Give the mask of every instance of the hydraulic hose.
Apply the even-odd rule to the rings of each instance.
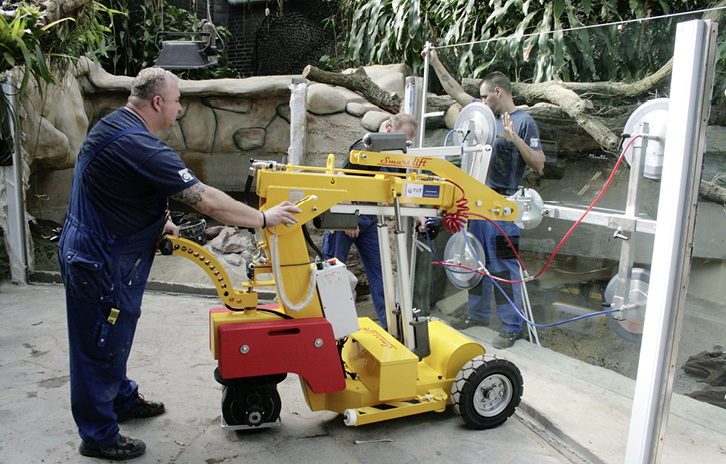
[[[270,242],[272,257],[272,265],[275,287],[280,300],[286,308],[295,311],[299,311],[306,307],[311,300],[315,292],[316,284],[316,277],[314,272],[311,272],[311,279],[308,294],[304,300],[297,304],[293,304],[287,297],[285,291],[281,273],[281,267],[279,263],[278,236],[277,233],[270,236]]]
[[[301,227],[306,241],[308,244],[313,250],[320,258],[323,261],[325,261],[325,258],[322,252],[313,241],[305,224],[304,223]]]

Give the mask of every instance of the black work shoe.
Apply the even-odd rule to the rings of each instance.
[[[459,319],[452,321],[451,326],[452,327],[458,330],[463,330],[474,326],[489,327],[489,321],[483,321],[465,317],[466,318]]]
[[[522,331],[515,333],[505,331],[501,331],[499,335],[496,337],[492,343],[495,348],[501,349],[508,348],[512,346],[516,340],[523,338]]]
[[[165,412],[165,408],[163,402],[156,402],[146,401],[143,396],[144,395],[139,394],[137,403],[131,410],[124,414],[119,415],[116,422],[120,423],[132,418],[147,418],[159,415]]]
[[[100,458],[111,460],[125,460],[139,457],[145,453],[146,446],[144,442],[137,439],[133,439],[121,436],[115,444],[105,448],[89,448],[81,444],[79,448],[80,454],[84,456]]]

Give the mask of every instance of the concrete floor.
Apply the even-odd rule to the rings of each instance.
[[[632,401],[633,381],[608,370],[595,367],[523,341],[504,353],[490,347],[496,333],[486,328],[471,328],[466,334],[482,343],[489,353],[507,357],[522,370],[526,387],[519,412],[496,430],[470,431],[449,407],[445,413],[431,413],[354,428],[346,427],[338,413],[309,411],[294,375],[279,385],[283,404],[281,427],[243,435],[220,427],[220,387],[213,379],[214,362],[208,348],[207,310],[220,304],[216,298],[147,291],[128,374],[140,383],[143,395],[166,402],[167,414],[147,421],[132,421],[122,425],[122,433],[147,442],[147,454],[133,462],[152,463],[296,462],[377,463],[403,462],[456,463],[480,462],[503,463],[623,463]],[[17,286],[0,282],[0,393],[0,463],[60,463],[93,462],[77,454],[79,439],[70,414],[66,327],[62,285],[52,284]],[[674,394],[662,463],[718,463],[726,459],[726,410]],[[355,443],[385,439],[390,441]]]

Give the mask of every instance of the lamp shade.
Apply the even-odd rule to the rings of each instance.
[[[190,69],[205,68],[217,64],[216,50],[209,47],[207,41],[171,40],[163,40],[159,56],[154,66],[166,69]]]

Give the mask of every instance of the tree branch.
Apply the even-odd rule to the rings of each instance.
[[[333,85],[344,87],[359,93],[366,98],[366,100],[384,110],[395,114],[399,112],[402,102],[401,97],[394,93],[388,93],[372,81],[363,68],[358,68],[352,74],[347,74],[325,71],[311,65],[307,65],[303,71],[302,76],[313,81]]]
[[[604,124],[597,117],[587,114],[588,106],[585,100],[581,99],[574,91],[566,88],[560,82],[551,81],[535,84],[513,84],[513,92],[529,101],[546,101],[557,105],[572,118],[606,150],[615,150],[619,142],[619,138]]]

